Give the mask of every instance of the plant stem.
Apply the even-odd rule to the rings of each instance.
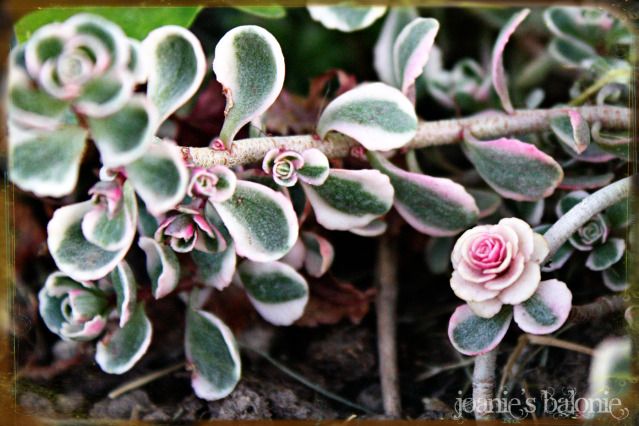
[[[622,311],[626,308],[626,304],[623,295],[612,295],[610,296],[603,296],[596,299],[595,301],[585,305],[573,306],[566,324],[577,324],[605,317],[613,313]]]
[[[475,416],[476,420],[489,420],[494,417],[490,411],[490,401],[493,397],[493,393],[495,384],[495,376],[497,353],[497,347],[489,352],[476,356],[472,382],[473,388],[473,399],[475,411]]]
[[[546,346],[550,346],[586,354],[592,356],[593,354],[593,349],[579,344],[559,339],[551,336],[536,335],[526,334],[526,338],[530,343],[538,345]]]
[[[396,342],[397,277],[397,243],[395,237],[386,233],[380,238],[377,262],[378,292],[376,298],[377,329],[379,364],[382,397],[385,414],[399,419],[401,413],[401,402],[399,388]]]
[[[120,386],[109,393],[108,396],[110,399],[114,399],[128,392],[139,388],[151,382],[174,372],[185,367],[185,362],[181,362],[165,368],[148,374],[135,379]]]
[[[472,116],[467,118],[420,122],[416,136],[404,148],[409,149],[458,143],[462,140],[463,131],[468,131],[478,139],[492,139],[501,137],[550,130],[550,118],[565,114],[569,110],[578,111],[588,123],[601,122],[604,128],[615,129],[628,129],[630,125],[630,109],[624,107],[604,106],[585,106],[579,107],[525,110],[517,110],[513,114],[495,113]],[[330,132],[324,141],[316,135],[303,135],[242,139],[234,142],[230,151],[216,150],[210,148],[182,147],[183,157],[189,162],[200,167],[210,167],[214,165],[234,166],[259,162],[270,149],[284,147],[291,150],[300,151],[311,148],[317,148],[330,158],[338,158],[347,157],[353,148],[360,145],[354,140],[341,134]]]
[[[609,207],[625,198],[629,196],[632,176],[628,176],[609,185],[599,190],[585,198],[571,209],[549,228],[544,235],[549,247],[549,253],[546,259],[550,259],[563,244],[567,241],[569,237],[594,216]]]

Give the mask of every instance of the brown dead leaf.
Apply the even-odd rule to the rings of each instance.
[[[310,297],[304,315],[294,324],[302,326],[314,327],[320,325],[329,325],[339,323],[342,319],[347,318],[354,324],[358,324],[368,312],[370,304],[375,296],[376,290],[372,288],[363,291],[358,289],[350,283],[339,280],[327,274],[320,279],[309,279]]]

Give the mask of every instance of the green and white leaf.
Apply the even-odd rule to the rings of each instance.
[[[475,223],[479,215],[479,210],[473,197],[460,185],[448,179],[442,178],[437,178],[426,175],[408,172],[398,168],[380,155],[369,151],[368,158],[372,166],[388,176],[394,189],[394,206],[403,218],[415,229],[428,235],[441,237],[455,235]]]
[[[159,123],[155,106],[145,97],[141,95],[134,95],[123,108],[111,115],[100,118],[89,118],[88,122],[92,137],[100,151],[102,163],[108,167],[115,167],[125,165],[134,161],[141,157],[153,141],[155,132]]]
[[[329,131],[336,131],[351,137],[363,145],[366,149],[386,151],[404,146],[413,138],[417,131],[417,117],[413,106],[409,99],[398,90],[383,83],[364,83],[341,95],[335,99],[325,108],[320,117],[317,127],[318,133],[323,139]]]
[[[376,170],[357,170],[331,169],[329,176],[323,185],[315,186],[303,184],[304,189],[308,199],[313,208],[317,222],[325,228],[333,230],[348,230],[365,227],[375,219],[387,213],[392,206],[394,191],[389,178],[385,175]]]
[[[479,219],[487,217],[491,215],[497,211],[502,204],[502,200],[500,196],[493,192],[488,190],[476,189],[465,189],[475,200],[477,206],[479,210]]]
[[[177,287],[180,277],[180,265],[177,256],[170,247],[159,243],[153,239],[148,237],[141,237],[138,243],[139,247],[145,252],[147,273],[151,279],[152,292],[155,299],[159,299],[169,294]]]
[[[386,6],[372,6],[368,7],[360,6],[355,6],[350,2],[343,2],[333,6],[306,6],[312,19],[319,22],[326,28],[338,30],[344,32],[351,32],[360,30],[370,26],[386,12]]]
[[[207,400],[217,400],[225,397],[231,393],[237,384],[241,375],[241,361],[236,342],[231,331],[219,318],[205,311],[188,308],[185,337],[185,353],[192,372],[192,386],[197,396]]]
[[[219,290],[226,288],[232,281],[236,266],[236,253],[234,245],[231,241],[223,252],[215,253],[210,253],[194,250],[191,252],[191,256],[197,267],[197,274],[198,280]]]
[[[533,145],[514,139],[502,138],[497,140],[489,141],[466,140],[463,144],[464,152],[482,178],[498,193],[503,197],[519,201],[535,201],[550,196],[563,178],[563,171],[560,165],[550,156]]]
[[[606,242],[592,250],[587,259],[586,263],[586,267],[594,271],[603,271],[620,261],[624,256],[626,247],[625,240],[618,238],[609,238]]]
[[[226,33],[218,43],[215,49],[213,68],[217,81],[222,84],[227,101],[226,106],[224,123],[220,134],[220,138],[226,147],[230,148],[233,139],[242,126],[248,123],[254,118],[264,113],[275,100],[281,91],[283,86],[285,70],[284,58],[279,44],[272,34],[261,27],[250,25],[237,27]]]
[[[415,19],[402,29],[394,43],[392,60],[393,59],[395,82],[395,87],[399,88],[403,93],[408,93],[409,89],[415,84],[415,80],[423,73],[423,69],[428,61],[430,52],[439,28],[439,23],[435,18],[419,18]]]
[[[509,327],[512,317],[512,309],[508,306],[502,307],[501,311],[490,318],[483,318],[475,315],[468,305],[465,304],[458,307],[450,318],[448,329],[448,334],[450,341],[457,351],[465,355],[474,356],[488,352],[496,347],[505,335]]]
[[[144,156],[126,166],[126,173],[136,192],[141,197],[150,213],[156,216],[175,207],[185,197],[189,177],[189,173],[183,159],[179,148],[174,143],[156,138],[149,146]]]
[[[104,249],[87,241],[82,232],[82,221],[85,215],[94,208],[94,204],[91,200],[62,207],[55,211],[47,227],[48,236],[47,241],[49,251],[59,269],[77,281],[89,281],[96,280],[105,276],[124,258],[130,246],[130,242],[118,250],[110,251]]]
[[[304,265],[306,270],[310,276],[318,278],[325,274],[333,263],[334,255],[334,249],[329,240],[313,232],[301,232],[301,239],[305,247],[304,254]]]
[[[156,29],[149,33],[142,43],[143,60],[145,61],[148,73],[147,95],[158,111],[160,124],[194,95],[200,86],[204,77],[206,69],[206,61],[203,49],[198,39],[187,29],[173,25],[167,25]]]
[[[550,120],[551,129],[560,142],[577,154],[583,153],[588,147],[590,143],[590,128],[584,118],[576,111],[569,110],[566,114],[555,117]]]
[[[132,271],[128,264],[122,260],[110,274],[111,281],[116,295],[116,307],[119,317],[119,326],[122,327],[131,319],[135,311],[137,300],[137,284]]]
[[[237,253],[254,261],[266,262],[282,258],[293,246],[298,237],[299,227],[297,217],[289,199],[282,194],[267,187],[253,182],[238,180],[236,189],[233,195],[229,200],[219,203],[212,203],[232,237]]]
[[[374,48],[374,67],[380,80],[385,83],[391,85],[395,85],[395,76],[393,58],[393,48],[398,35],[406,25],[418,16],[415,7],[392,7],[387,15]]]
[[[152,333],[152,325],[145,312],[143,303],[139,303],[136,307],[132,315],[125,325],[108,335],[97,344],[95,359],[97,363],[104,372],[111,374],[122,374],[130,370],[146,352],[151,343]]]
[[[629,287],[628,274],[628,267],[624,261],[620,261],[603,271],[602,275],[605,286],[611,290],[616,292],[625,291]]]
[[[66,126],[53,131],[26,130],[10,124],[9,135],[9,179],[24,190],[31,191],[39,197],[51,196],[60,197],[71,193],[77,184],[80,164],[84,150],[87,136],[87,131],[79,127],[71,126]]]
[[[631,205],[628,198],[625,198],[606,209],[605,214],[608,219],[609,219],[611,228],[614,229],[622,229],[627,227],[630,225],[633,213],[631,209]]]
[[[136,197],[132,187],[127,180],[122,187],[122,206],[114,216],[110,217],[106,207],[96,206],[90,211],[84,215],[81,226],[84,237],[87,241],[105,250],[114,251],[128,248],[131,244],[135,235],[138,218],[138,213]]]
[[[245,260],[238,266],[238,275],[240,283],[246,291],[250,301],[264,319],[275,325],[290,325],[302,316],[309,297],[309,291],[307,282],[297,271],[287,264],[279,262],[262,263]]]
[[[570,313],[572,306],[572,294],[564,282],[555,279],[540,281],[538,288],[534,294],[527,300],[513,307],[514,320],[523,331],[533,334],[549,334],[559,329],[566,321]]]

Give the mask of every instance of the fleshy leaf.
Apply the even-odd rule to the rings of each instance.
[[[588,147],[590,143],[590,128],[584,118],[576,110],[569,110],[566,114],[555,117],[550,120],[551,129],[558,138],[560,142],[577,154],[583,153]]]
[[[50,253],[59,269],[77,281],[87,281],[96,280],[105,276],[123,259],[129,248],[130,242],[117,251],[108,251],[87,241],[83,234],[81,225],[85,214],[95,206],[91,200],[62,207],[55,211],[52,218],[47,226],[48,237],[47,242]]]
[[[240,378],[241,372],[241,361],[237,345],[231,331],[219,318],[205,311],[188,308],[185,337],[185,352],[192,371],[192,386],[197,396],[207,400],[217,400],[225,397],[233,391]]]
[[[191,252],[191,256],[197,267],[197,274],[198,280],[219,290],[223,289],[231,283],[236,266],[236,257],[234,244],[230,243],[224,251],[217,253],[209,253],[195,250]]]
[[[492,69],[492,80],[493,86],[501,101],[502,106],[506,112],[513,113],[514,111],[509,95],[507,82],[503,62],[503,56],[506,45],[510,38],[517,28],[528,15],[531,9],[524,9],[513,15],[501,30],[493,48],[491,65]]]
[[[109,168],[127,164],[137,159],[143,155],[152,141],[158,124],[158,118],[154,105],[149,102],[146,97],[137,95],[131,98],[123,108],[111,115],[100,118],[92,118],[88,119],[92,137],[100,151],[102,163]]]
[[[159,243],[153,239],[148,237],[141,237],[138,243],[139,247],[146,253],[146,266],[150,279],[151,277],[152,292],[155,299],[159,299],[165,296],[174,290],[179,283],[180,275],[180,265],[176,255],[168,246]]]
[[[502,203],[501,197],[493,192],[488,190],[472,189],[465,189],[475,200],[477,206],[479,210],[479,219],[484,218],[489,216],[496,212]]]
[[[546,261],[546,264],[542,265],[541,270],[543,272],[551,272],[562,268],[570,257],[571,257],[574,251],[572,244],[568,241],[560,246],[552,257],[552,258]],[[547,224],[542,224],[534,228],[534,232],[542,235],[549,229],[551,225]]]
[[[237,27],[226,33],[218,43],[215,49],[213,68],[217,81],[221,83],[227,100],[224,123],[219,137],[226,147],[230,148],[232,141],[241,127],[266,111],[279,95],[283,86],[285,70],[284,58],[279,44],[272,34],[261,27],[251,25]]]
[[[404,93],[408,93],[410,87],[414,85],[416,80],[422,73],[424,67],[428,61],[429,55],[439,28],[439,23],[436,19],[419,17],[414,20],[401,30],[394,44],[393,51],[393,60],[395,81],[395,85]]]
[[[109,217],[108,207],[96,206],[83,217],[81,226],[84,237],[87,241],[105,250],[113,251],[128,248],[131,244],[135,235],[138,218],[138,211],[135,193],[131,185],[126,181],[122,187],[122,207],[111,217]]]
[[[577,191],[573,191],[563,196],[557,203],[555,207],[555,212],[557,217],[561,217],[574,207],[589,195],[586,191],[578,190]]]
[[[309,294],[308,285],[305,279],[289,265],[279,262],[262,263],[245,260],[238,266],[238,274],[241,284],[247,292],[249,299],[264,319],[275,325],[290,325],[301,316],[308,301]]]
[[[290,202],[284,195],[262,185],[246,181],[238,180],[236,189],[232,197],[227,201],[213,204],[233,239],[238,254],[256,261],[266,262],[278,259],[285,255],[293,246],[298,237],[299,227],[296,215]]]
[[[380,155],[369,152],[368,157],[371,165],[389,177],[394,190],[394,206],[403,218],[418,231],[433,236],[453,236],[473,224],[478,220],[479,211],[474,199],[462,186],[449,179],[433,177],[404,171],[395,166]]]
[[[263,18],[268,19],[278,19],[282,18],[286,16],[286,10],[283,6],[273,5],[271,6],[233,6],[234,8],[246,13]]]
[[[306,255],[306,248],[301,238],[298,239],[293,247],[285,256],[280,259],[280,262],[286,263],[292,267],[296,270],[300,270],[304,266],[304,262]]]
[[[386,232],[387,227],[387,223],[380,219],[376,219],[364,226],[350,229],[349,230],[350,232],[357,235],[365,237],[373,237],[381,235]]]
[[[465,153],[483,179],[501,196],[519,201],[535,201],[550,196],[563,178],[563,171],[560,165],[550,156],[546,154],[533,145],[514,139],[501,138],[497,140],[487,141],[466,140],[463,145]]]
[[[320,117],[317,127],[318,133],[323,139],[329,131],[338,131],[356,140],[367,149],[384,151],[398,148],[408,143],[415,136],[417,129],[417,117],[412,103],[398,90],[383,83],[368,83],[360,85],[336,98],[325,108]]]
[[[602,275],[605,286],[611,290],[616,292],[625,291],[629,286],[626,262],[620,261],[603,271]]]
[[[448,329],[448,335],[451,343],[460,353],[471,356],[479,355],[488,352],[496,347],[506,334],[512,318],[512,311],[510,307],[504,306],[499,313],[490,318],[483,318],[475,315],[468,305],[466,304],[457,307],[450,319]]]
[[[386,6],[373,6],[369,7],[357,6],[352,6],[348,2],[331,6],[306,6],[313,20],[320,22],[325,28],[338,30],[344,32],[351,32],[360,30],[370,26],[386,12]]]
[[[554,38],[550,43],[548,47],[548,52],[553,59],[564,66],[573,67],[580,67],[586,61],[597,57],[596,53],[592,47],[581,42],[558,38]]]
[[[82,288],[81,284],[73,280],[65,274],[60,272],[54,272],[48,276],[44,286],[43,286],[38,295],[38,306],[39,312],[45,324],[50,331],[63,337],[60,332],[63,324],[66,320],[62,312],[62,302],[67,291],[71,289]],[[61,291],[54,291],[59,288]]]
[[[313,185],[322,185],[328,177],[329,173],[329,162],[326,156],[319,149],[311,148],[313,149],[308,149],[301,153],[304,160],[304,166],[297,170],[297,173],[304,182]]]
[[[151,342],[152,334],[152,325],[144,310],[144,304],[141,303],[137,305],[133,314],[123,327],[119,328],[107,336],[97,344],[95,359],[102,370],[110,374],[123,374],[132,368],[146,352]]]
[[[615,173],[609,172],[598,175],[586,174],[575,174],[565,175],[564,178],[558,187],[559,189],[572,190],[598,189],[612,182]]]
[[[586,263],[586,267],[594,271],[601,271],[605,270],[621,260],[625,253],[626,244],[624,240],[620,238],[610,238],[603,244],[595,248],[588,257]]]
[[[537,289],[530,299],[520,304],[514,306],[513,310],[514,316],[514,320],[523,331],[533,334],[548,334],[557,330],[564,324],[568,317],[572,306],[572,294],[564,282],[559,281],[555,279],[541,281]]]
[[[149,72],[148,76],[147,95],[158,111],[160,123],[185,103],[195,94],[203,80],[206,68],[204,52],[198,39],[187,29],[173,25],[158,28],[149,33],[142,44],[143,59]]]
[[[319,277],[325,274],[332,264],[334,257],[334,250],[332,244],[325,238],[317,234],[310,232],[303,232],[301,235],[302,240],[306,249],[305,252],[304,266],[309,275],[313,277]]]
[[[116,266],[115,270],[111,272],[110,276],[112,284],[116,294],[116,305],[119,316],[119,326],[122,327],[132,318],[135,310],[137,299],[137,284],[132,271],[126,262],[124,260]]]
[[[385,83],[391,85],[395,85],[395,75],[393,67],[393,47],[398,35],[404,27],[417,17],[417,12],[415,8],[403,7],[392,7],[387,15],[374,48],[374,67],[380,80]]]
[[[544,212],[545,206],[545,200],[542,199],[537,201],[529,202],[526,201],[514,202],[514,208],[517,217],[523,220],[532,226],[536,226],[540,224]]]
[[[610,222],[610,226],[614,229],[624,228],[630,225],[631,221],[631,215],[632,213],[628,198],[625,198],[606,209],[605,213]]]
[[[184,198],[188,184],[189,174],[179,149],[174,143],[156,139],[149,146],[144,156],[126,166],[126,173],[134,188],[145,204],[149,212],[156,216],[171,209]]]
[[[314,210],[317,222],[327,229],[336,230],[350,230],[367,226],[373,220],[387,213],[392,206],[394,190],[388,177],[376,170],[355,170],[331,169],[328,178],[322,186],[312,186],[303,184],[307,197]]]
[[[31,191],[39,197],[49,196],[58,197],[71,193],[76,185],[81,161],[85,146],[87,131],[79,127],[66,126],[54,131],[27,131],[14,126],[10,126],[9,145],[9,177],[16,185],[25,190]]]

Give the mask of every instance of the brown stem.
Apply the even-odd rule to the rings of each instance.
[[[420,122],[414,139],[405,146],[406,149],[452,144],[460,142],[464,131],[469,131],[471,135],[479,139],[487,139],[550,130],[550,118],[565,114],[569,110],[578,111],[588,123],[601,122],[604,128],[615,129],[628,129],[630,125],[630,109],[622,107],[604,106],[586,106],[580,107],[526,110],[517,110],[511,115],[499,113],[467,117],[467,118]],[[353,148],[360,145],[354,140],[338,133],[329,133],[324,141],[316,135],[302,135],[275,137],[264,137],[238,140],[233,143],[230,151],[218,150],[207,148],[183,147],[183,154],[186,160],[201,167],[210,167],[214,165],[234,166],[259,162],[270,149],[283,147],[300,152],[309,148],[317,148],[330,158],[338,158],[347,157]]]
[[[376,305],[379,364],[383,404],[385,414],[398,419],[401,414],[401,404],[399,388],[396,342],[396,316],[397,294],[397,244],[395,238],[387,233],[382,236],[379,243],[377,267],[378,286],[379,290],[376,297]]]
[[[622,311],[626,308],[626,304],[622,295],[613,295],[611,296],[604,296],[597,298],[594,302],[584,305],[574,306],[567,321],[567,324],[576,324],[586,322],[605,317],[613,313]]]

